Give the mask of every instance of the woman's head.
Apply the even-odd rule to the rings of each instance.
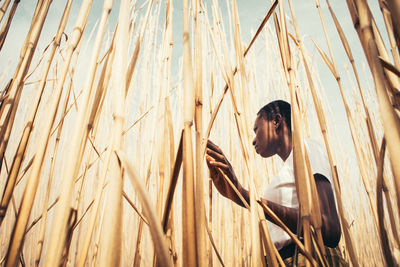
[[[286,123],[287,126],[290,131],[291,129],[291,106],[288,102],[281,100],[277,100],[269,103],[260,109],[257,115],[260,116],[266,120],[271,121],[275,119],[277,114],[280,114]]]
[[[288,150],[290,153],[291,147],[291,117],[290,104],[282,100],[278,100],[270,103],[261,108],[255,121],[254,126],[255,137],[253,141],[253,145],[257,153],[264,157],[269,157],[278,154],[284,161],[288,155]]]

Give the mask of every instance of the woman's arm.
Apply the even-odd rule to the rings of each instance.
[[[318,194],[322,220],[322,229],[321,229],[324,242],[328,247],[336,247],[340,240],[341,232],[340,221],[337,213],[334,196],[330,182],[324,175],[318,174],[314,174],[314,177]],[[290,208],[261,198],[261,201],[271,209],[293,233],[297,232],[298,208]],[[248,202],[248,191],[242,188],[238,189]],[[273,222],[272,218],[265,213],[267,220]],[[242,206],[244,204],[238,204]]]
[[[218,169],[220,169],[228,178],[241,194],[247,203],[250,204],[249,199],[249,193],[239,182],[231,165],[220,148],[210,141],[208,141],[207,148],[207,154],[206,159],[208,167],[210,171],[210,176],[215,186],[220,193],[242,207],[246,207],[231,186],[226,180]],[[340,223],[336,209],[334,196],[330,182],[324,175],[316,174],[314,176],[318,193],[322,219],[322,233],[325,244],[330,247],[336,247],[340,239],[341,233]],[[297,232],[298,209],[287,207],[264,199],[260,200],[269,207],[293,233]],[[265,213],[267,219],[272,222],[274,221]]]
[[[314,176],[318,193],[322,219],[322,233],[325,245],[329,247],[336,247],[340,241],[341,233],[341,229],[340,222],[336,208],[335,200],[334,195],[331,184],[327,178],[324,175],[316,173]]]

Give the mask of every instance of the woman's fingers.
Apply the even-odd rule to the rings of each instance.
[[[223,153],[221,149],[215,144],[212,141],[208,140],[207,143],[207,148],[208,148],[219,153],[223,155]]]
[[[221,162],[215,161],[210,161],[209,164],[213,166],[215,168],[219,168],[226,173],[230,172],[229,171],[229,167],[228,165]]]
[[[219,168],[225,172],[226,174],[229,170],[229,166],[226,164],[222,162],[217,161],[212,157],[208,155],[206,157],[206,161],[209,169],[214,173],[218,173],[217,167],[218,168]]]
[[[208,167],[210,171],[210,176],[214,176],[218,174],[218,172],[216,168],[217,167],[214,167],[211,163],[212,160],[213,162],[213,158],[209,157],[211,156],[206,156],[206,162]]]
[[[207,149],[207,154],[213,158],[218,161],[225,162],[226,162],[226,160],[225,156],[210,149]]]
[[[213,181],[219,192],[225,196],[228,196],[231,189],[227,181],[222,177],[225,173],[234,184],[236,184],[236,179],[230,164],[223,153],[221,149],[211,141],[209,139],[207,143],[206,156],[206,160],[208,167],[210,171],[210,176]]]

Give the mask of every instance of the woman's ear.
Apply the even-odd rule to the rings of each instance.
[[[276,114],[274,117],[273,122],[276,130],[278,130],[280,127],[282,123],[282,119],[283,119],[281,114]]]

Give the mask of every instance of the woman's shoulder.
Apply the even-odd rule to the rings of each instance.
[[[324,175],[332,184],[331,171],[330,166],[325,146],[324,146],[318,141],[314,139],[310,138],[309,139],[305,139],[304,142],[307,152],[311,167],[313,174],[314,174],[318,173]]]

